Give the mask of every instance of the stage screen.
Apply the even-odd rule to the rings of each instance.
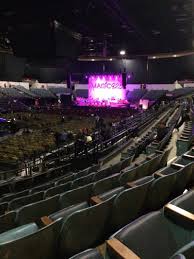
[[[125,89],[123,89],[122,82],[122,75],[120,74],[118,75],[93,75],[89,76],[89,99],[92,100],[102,102],[108,102],[119,103],[126,100],[125,91]]]

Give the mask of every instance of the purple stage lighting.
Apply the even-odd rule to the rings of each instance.
[[[93,75],[89,77],[89,98],[94,100],[101,101],[105,101],[119,103],[120,101],[124,101],[126,98],[125,93],[125,89],[123,89],[122,82],[122,75],[113,75],[109,74],[111,75]]]

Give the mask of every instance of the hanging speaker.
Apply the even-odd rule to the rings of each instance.
[[[124,72],[122,74],[122,85],[124,89],[126,89],[127,81],[127,74],[128,73]]]
[[[71,88],[71,75],[68,71],[67,76],[67,88]]]

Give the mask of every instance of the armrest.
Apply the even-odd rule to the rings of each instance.
[[[119,258],[122,259],[140,259],[140,257],[138,257],[135,253],[122,243],[118,240],[114,238],[112,239],[111,239],[107,241],[106,241],[108,249]]]
[[[155,153],[162,154],[163,154],[163,151],[157,150],[156,149]]]
[[[184,154],[183,157],[184,159],[184,157],[190,159],[194,159],[194,156],[188,154]]]
[[[169,203],[164,208],[164,213],[168,216],[172,218],[172,219],[175,223],[183,225],[183,227],[191,229],[194,229],[194,214],[191,213],[181,208]]]
[[[131,188],[138,186],[134,183],[136,182],[128,182],[127,184],[126,182],[126,187]]]
[[[43,216],[45,217],[41,217],[41,221],[45,226],[50,225],[53,221],[47,216]]]
[[[159,172],[157,172],[153,174],[157,177],[161,177],[166,176],[166,175]]]
[[[90,198],[90,201],[92,205],[96,205],[103,202],[102,201],[98,196],[94,196]]]
[[[176,163],[172,163],[171,166],[173,166],[175,168],[180,169],[185,167],[186,166]]]

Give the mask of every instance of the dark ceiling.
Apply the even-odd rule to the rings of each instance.
[[[83,55],[93,55],[116,56],[119,50],[123,48],[127,50],[128,55],[174,52],[188,50],[192,50],[194,21],[194,5],[193,0],[93,0],[47,1],[27,1],[21,5],[12,3],[12,0],[2,1],[0,8],[0,47],[12,48],[16,55],[32,57],[51,57],[56,56],[61,57]]]

